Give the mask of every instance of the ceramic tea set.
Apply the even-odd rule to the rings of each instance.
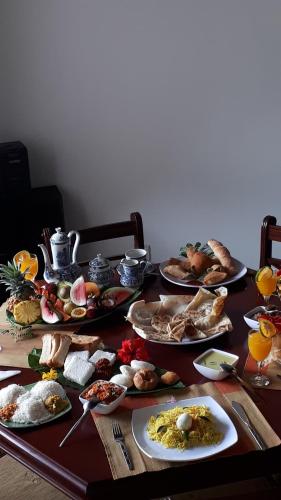
[[[82,271],[76,260],[78,247],[80,240],[80,236],[78,231],[72,230],[67,234],[63,232],[61,228],[56,228],[55,233],[51,236],[50,241],[51,250],[53,263],[51,263],[50,257],[46,246],[42,244],[37,245],[42,249],[45,265],[43,276],[45,281],[49,282],[68,281],[73,282],[76,278],[82,274]],[[71,253],[71,239],[75,234],[75,240],[73,248]]]
[[[120,285],[137,288],[143,284],[145,273],[150,271],[151,264],[146,259],[146,250],[142,249],[133,249],[126,252],[125,256],[116,267],[117,271],[120,276]],[[114,273],[110,265],[108,260],[101,256],[99,253],[96,258],[89,262],[89,276],[91,280],[101,285],[107,286],[111,283],[114,275]]]
[[[46,282],[51,282],[66,281],[73,282],[76,278],[82,274],[82,269],[77,263],[77,252],[80,240],[80,236],[78,231],[72,230],[67,234],[63,232],[61,228],[56,228],[56,232],[50,237],[50,242],[52,257],[52,263],[47,249],[44,244],[39,244],[44,256],[45,266],[43,277]],[[151,270],[151,265],[147,260],[147,253],[145,249],[133,249],[126,252],[125,256],[117,266],[117,271],[120,276],[120,281],[121,285],[137,288],[143,284],[145,274]],[[102,286],[108,286],[113,282],[114,273],[109,261],[99,253],[94,259],[89,262],[89,279]],[[74,244],[72,249],[72,237],[75,236]]]
[[[120,275],[120,282],[123,286],[134,287],[138,287],[142,285],[144,280],[145,271],[148,263],[145,259],[146,255],[146,251],[143,249],[136,249],[128,251],[125,255],[125,258],[121,260],[120,264],[117,266],[117,270]]]

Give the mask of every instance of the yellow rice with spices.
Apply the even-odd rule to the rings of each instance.
[[[188,407],[176,407],[170,410],[164,411],[155,416],[151,416],[148,422],[147,431],[150,439],[158,442],[167,448],[177,448],[183,450],[199,446],[204,446],[216,444],[222,440],[223,434],[217,430],[213,416],[208,407],[204,406],[192,406]],[[176,422],[178,417],[187,412],[192,418],[192,425],[189,431],[183,431],[177,428]]]

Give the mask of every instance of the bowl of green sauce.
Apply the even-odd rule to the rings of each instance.
[[[228,376],[228,373],[223,370],[220,366],[221,363],[226,363],[233,366],[236,366],[239,360],[239,356],[217,349],[211,348],[203,353],[192,362],[196,370],[204,376],[212,380],[222,380]]]

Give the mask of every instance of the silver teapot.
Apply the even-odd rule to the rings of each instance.
[[[47,249],[44,244],[39,244],[44,256],[45,268],[43,276],[46,282],[73,281],[82,273],[80,266],[76,262],[78,246],[80,241],[80,235],[78,231],[72,230],[67,234],[63,232],[61,228],[55,228],[56,232],[51,236],[50,241],[53,262],[52,264]],[[72,252],[71,251],[71,237],[75,234],[75,240]]]

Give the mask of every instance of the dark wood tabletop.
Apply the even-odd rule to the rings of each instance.
[[[103,446],[91,416],[87,417],[67,447],[58,448],[58,444],[80,415],[82,409],[78,397],[79,392],[68,388],[67,393],[72,405],[72,411],[53,422],[32,428],[13,430],[0,426],[0,447],[13,457],[53,484],[72,498],[113,498],[116,494],[125,498],[153,498],[175,493],[279,472],[281,455],[280,446],[263,451],[254,451],[241,456],[231,456],[231,448],[228,455],[222,457],[218,456],[208,460],[190,463],[155,472],[151,472],[113,481]],[[192,362],[199,354],[208,348],[213,347],[234,353],[240,356],[237,368],[240,373],[243,369],[247,354],[247,333],[249,329],[243,319],[243,314],[261,303],[254,284],[252,276],[249,275],[228,286],[229,294],[225,309],[233,324],[234,330],[206,343],[183,346],[175,346],[146,342],[146,347],[154,364],[176,371],[186,385],[204,383],[208,381],[194,369]],[[79,333],[100,335],[105,345],[115,348],[120,347],[122,340],[135,335],[129,322],[124,321],[124,313],[116,311],[112,316],[85,326]],[[170,283],[160,276],[150,276],[145,279],[142,298],[147,301],[159,300],[159,294],[195,294],[197,289],[180,287]],[[281,421],[278,406],[279,392],[266,389],[260,391],[264,399],[264,403],[256,403],[261,411],[277,434],[281,437]],[[38,381],[40,376],[30,369],[22,369],[21,375],[14,377],[12,382],[23,385]],[[8,382],[2,381],[0,388],[5,386]]]

